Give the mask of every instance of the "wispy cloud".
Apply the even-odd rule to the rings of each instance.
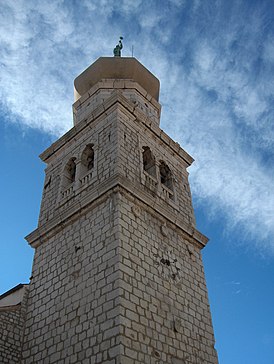
[[[197,32],[193,31],[192,48],[185,56],[187,67],[175,59],[170,67],[177,76],[175,81],[170,83],[169,74],[163,75],[164,83],[164,103],[169,111],[165,116],[165,122],[170,132],[180,139],[182,145],[195,156],[196,162],[191,170],[191,182],[195,197],[209,205],[216,214],[222,212],[227,216],[229,228],[236,229],[247,242],[269,249],[274,252],[274,233],[273,152],[274,137],[273,116],[273,88],[268,81],[271,76],[269,63],[266,67],[261,62],[256,43],[260,39],[259,48],[264,49],[262,39],[268,29],[260,28],[267,21],[263,7],[260,11],[246,12],[244,20],[233,23],[237,14],[230,14],[230,23],[224,29],[220,28],[218,32],[214,32],[214,24],[201,36],[197,36]],[[186,42],[182,48],[188,49]]]
[[[242,289],[239,288],[241,284],[240,282],[236,281],[228,281],[230,282],[226,282],[225,285],[227,285],[231,287],[232,287],[232,293],[237,295],[242,292]]]
[[[248,236],[247,240],[274,251],[274,238],[273,149],[274,145],[273,106],[274,91],[272,81],[274,66],[273,29],[271,25],[271,16],[264,5],[256,1],[251,5],[240,1],[229,4],[225,1],[207,2],[171,1],[163,2],[160,9],[158,2],[133,1],[82,1],[76,6],[71,2],[56,1],[46,2],[5,0],[1,2],[0,22],[1,26],[0,39],[1,64],[0,71],[0,93],[2,109],[10,113],[10,119],[58,136],[72,126],[71,105],[73,101],[73,79],[98,57],[103,55],[112,56],[112,50],[120,35],[125,36],[124,56],[131,56],[131,45],[134,44],[135,56],[161,80],[161,101],[163,105],[162,127],[176,139],[195,157],[196,161],[190,171],[192,190],[196,200],[206,204],[216,215],[220,210],[227,216],[228,228],[238,228]]]

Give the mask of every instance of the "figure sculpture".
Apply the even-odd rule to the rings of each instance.
[[[121,50],[123,47],[122,43],[123,37],[120,37],[119,42],[116,46],[113,51],[115,57],[121,57]]]

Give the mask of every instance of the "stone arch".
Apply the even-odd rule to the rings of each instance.
[[[167,164],[163,161],[160,161],[159,167],[160,177],[161,184],[165,185],[168,188],[172,191],[173,191],[173,185],[172,174],[170,169]]]
[[[81,175],[83,175],[90,171],[94,168],[94,148],[93,150],[94,145],[92,144],[88,144],[83,151],[81,157]]]
[[[76,165],[75,161],[76,159],[77,158],[73,157],[67,163],[64,169],[63,176],[63,188],[65,188],[71,184],[75,181],[76,171]]]
[[[145,146],[144,145],[142,154],[143,158],[143,170],[152,176],[156,178],[156,167],[155,158],[149,147]]]

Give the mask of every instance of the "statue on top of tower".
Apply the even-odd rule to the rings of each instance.
[[[123,37],[121,36],[119,40],[119,42],[116,46],[113,51],[115,57],[121,57],[121,50],[123,47],[122,43]]]

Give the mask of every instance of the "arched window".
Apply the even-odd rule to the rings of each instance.
[[[143,146],[143,169],[149,174],[154,177],[156,177],[156,171],[155,158],[152,153],[149,147],[145,146],[144,148]]]
[[[75,158],[71,158],[66,165],[64,170],[63,181],[63,187],[66,187],[75,181],[76,169]]]
[[[93,144],[88,144],[85,148],[82,154],[81,159],[81,174],[83,175],[87,173],[89,171],[93,169],[94,165],[94,155]]]
[[[159,169],[160,173],[160,177],[161,183],[171,190],[173,190],[172,176],[171,172],[169,168],[164,161],[160,161]]]

